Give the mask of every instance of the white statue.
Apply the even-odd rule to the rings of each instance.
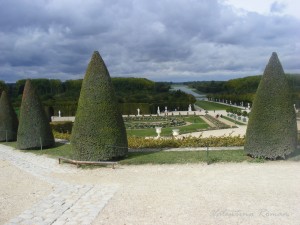
[[[157,109],[157,114],[160,115],[160,110],[159,105]]]
[[[192,110],[191,104],[189,104],[188,111],[191,112]]]
[[[298,113],[298,111],[296,107],[296,104],[294,104],[294,108],[296,113]]]
[[[61,111],[59,109],[58,114],[58,116],[61,117]]]
[[[139,117],[140,114],[140,109],[138,107],[137,111]]]

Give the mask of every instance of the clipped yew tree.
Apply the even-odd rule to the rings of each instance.
[[[281,64],[276,53],[273,53],[266,67],[255,96],[246,133],[246,137],[244,149],[250,155],[254,157],[259,157],[271,159],[284,158],[296,149],[297,145],[297,131],[296,114],[294,109],[289,85]]]
[[[78,160],[89,161],[94,161],[107,160],[122,157],[126,155],[128,151],[128,147],[126,131],[123,119],[119,109],[118,103],[109,73],[105,64],[98,51],[95,51],[87,68],[85,76],[82,85],[74,125],[72,131],[71,143],[74,154],[74,158]]]
[[[0,100],[0,141],[14,141],[17,139],[18,119],[15,110],[14,110],[12,105],[6,92],[7,91],[3,91]]]
[[[25,84],[20,111],[18,132],[17,133],[17,147],[20,149],[31,149],[48,148],[54,146],[55,142],[51,128],[43,106],[34,88],[32,85],[30,80],[27,80]]]

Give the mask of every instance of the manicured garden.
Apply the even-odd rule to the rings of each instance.
[[[146,137],[153,137],[157,136],[155,129],[155,127],[162,127],[162,131],[161,136],[172,136],[172,129],[179,129],[180,134],[195,132],[208,129],[209,125],[202,119],[198,116],[178,116],[176,117],[172,116],[170,117],[152,117],[151,119],[146,117],[132,118],[131,120],[127,119],[125,123],[127,128],[127,136]],[[139,129],[135,128],[138,122],[145,126]],[[164,121],[172,121],[169,123]],[[141,127],[143,126],[138,126]]]
[[[161,136],[168,137],[172,137],[172,129],[179,129],[180,134],[184,134],[188,133],[201,131],[209,129],[211,127],[199,116],[144,116],[136,116],[134,117],[123,117],[124,120],[128,137],[134,136],[137,137],[153,137],[157,136],[155,129],[155,127],[162,127],[162,131]],[[72,130],[73,122],[52,122],[51,125],[54,132],[55,137],[57,138],[70,140],[70,134]]]
[[[5,92],[2,93],[0,101],[0,127],[3,132],[1,137],[2,141],[16,141],[18,142],[5,143],[17,148],[39,154],[45,154],[55,157],[66,157],[81,161],[95,161],[120,160],[120,164],[142,164],[146,163],[157,164],[171,163],[220,162],[263,161],[261,159],[283,159],[291,156],[295,160],[299,160],[299,149],[297,149],[297,127],[295,111],[289,89],[288,83],[276,53],[273,53],[264,73],[263,78],[254,100],[248,125],[246,137],[233,137],[229,136],[204,138],[199,135],[199,137],[187,137],[179,139],[172,136],[172,130],[179,129],[181,134],[186,133],[206,130],[210,128],[206,121],[216,129],[228,128],[230,127],[207,113],[204,120],[197,115],[189,116],[133,116],[123,117],[118,109],[118,105],[109,74],[104,62],[98,52],[94,52],[83,82],[74,127],[71,122],[59,124],[52,124],[52,130],[42,104],[30,80],[26,81],[20,111],[19,126],[17,127],[17,118],[8,98]],[[197,105],[207,110],[224,110],[241,116],[245,113],[238,109],[214,102],[198,101]],[[230,147],[227,151],[180,151],[180,148],[193,147],[225,147]],[[54,142],[54,137],[71,140],[71,144],[60,144]],[[229,151],[232,146],[245,146],[243,151],[235,150]],[[160,151],[165,148],[178,148],[175,152]],[[162,133],[158,131],[157,127],[162,128]],[[11,137],[7,132],[11,130]],[[148,149],[146,152],[139,149]],[[256,158],[251,160],[249,156]],[[160,134],[164,138],[159,138]]]

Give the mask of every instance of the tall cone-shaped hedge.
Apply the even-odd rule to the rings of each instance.
[[[71,143],[74,154],[74,158],[78,160],[93,161],[107,160],[113,158],[122,157],[126,155],[128,151],[128,147],[126,131],[123,119],[121,115],[116,97],[109,73],[104,62],[98,51],[94,52],[86,71],[82,86],[72,133]]]
[[[6,92],[4,91],[3,90],[0,100],[0,141],[15,141],[17,138],[18,120],[17,116],[9,99]]]
[[[30,80],[27,80],[25,84],[20,111],[19,124],[17,136],[17,145],[19,149],[37,149],[41,147],[45,148],[52,147],[55,143],[52,131],[43,106],[33,86],[32,85]]]
[[[266,67],[258,88],[256,94],[251,112],[247,129],[244,150],[250,155],[254,157],[260,157],[272,159],[283,158],[295,150],[297,146],[297,131],[296,114],[294,109],[288,81],[281,64],[276,53],[273,53]]]

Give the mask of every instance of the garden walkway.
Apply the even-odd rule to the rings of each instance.
[[[62,166],[57,163],[57,160],[43,156],[37,156],[31,153],[24,153],[6,146],[0,144],[0,161],[6,161],[44,182],[48,183],[52,188],[49,194],[43,198],[29,209],[9,220],[5,225],[30,225],[34,224],[41,225],[63,225],[61,224],[68,225],[91,224],[92,222],[113,195],[117,189],[117,186],[111,185],[85,185],[71,184],[62,180],[62,179],[53,178],[50,174],[69,174],[78,172],[75,168],[66,165]],[[1,215],[4,209],[0,209],[0,216],[2,219],[5,215]],[[5,193],[5,191],[1,191],[0,193]]]
[[[250,225],[265,224],[280,225],[284,224],[298,225],[300,220],[300,162],[236,163],[224,163],[208,165],[204,164],[163,165],[121,166],[116,168],[78,169],[74,166],[64,164],[59,166],[57,160],[15,150],[9,147],[0,145],[0,199],[0,224],[16,225],[25,224],[36,225],[57,224],[123,225],[128,224],[135,225],[166,224],[225,225],[229,224]],[[19,193],[15,191],[20,187]],[[39,196],[34,198],[34,194]]]

